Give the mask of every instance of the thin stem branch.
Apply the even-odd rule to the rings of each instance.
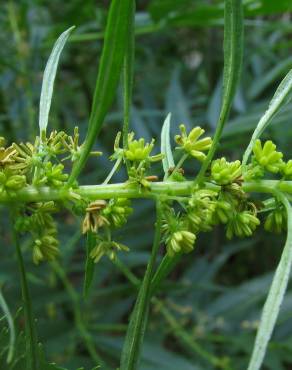
[[[32,370],[39,370],[38,350],[37,345],[37,338],[34,319],[33,316],[32,306],[30,294],[28,286],[27,279],[24,262],[21,250],[18,234],[14,227],[15,223],[13,214],[11,214],[11,220],[13,241],[15,245],[18,265],[21,281],[21,286],[22,296],[24,307],[25,321],[26,343],[27,353],[26,351],[27,359],[27,369]]]
[[[133,370],[137,368],[137,364],[138,362],[144,335],[148,319],[149,308],[151,297],[150,287],[160,243],[161,237],[162,215],[161,202],[156,199],[156,212],[157,216],[156,221],[155,232],[152,250],[151,254],[143,280],[139,290],[138,296],[132,313],[131,319],[129,324],[121,358],[121,369]]]
[[[102,367],[106,367],[105,363],[97,352],[91,335],[87,329],[82,317],[82,313],[80,305],[79,295],[78,294],[69,280],[64,271],[61,267],[57,262],[51,262],[51,266],[59,278],[62,282],[70,297],[72,301],[73,305],[74,318],[76,326],[92,359],[97,365],[101,365]]]
[[[164,180],[165,180],[171,176],[171,174],[172,174],[178,171],[182,166],[185,161],[189,156],[189,155],[190,154],[186,153],[184,154],[183,154],[173,170],[172,169],[172,173],[168,175],[168,174],[165,175]]]
[[[115,173],[118,169],[122,161],[122,157],[119,157],[116,161],[109,174],[106,178],[102,184],[104,185],[108,184],[111,179]]]

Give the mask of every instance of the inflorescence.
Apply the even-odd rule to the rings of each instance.
[[[275,176],[288,180],[292,178],[292,160],[284,161],[282,153],[276,150],[276,145],[271,141],[262,142],[257,140],[253,148],[253,155],[249,164],[243,166],[239,160],[228,162],[225,157],[213,160],[203,182],[193,186],[190,197],[165,196],[162,200],[163,224],[163,240],[166,246],[167,254],[171,257],[178,253],[188,253],[193,250],[199,233],[211,231],[218,224],[224,224],[227,238],[251,236],[260,223],[259,210],[265,215],[264,226],[266,230],[279,233],[286,229],[287,217],[281,202],[275,199],[273,207],[267,210],[261,209],[258,202],[252,200],[242,187],[244,181],[256,181],[268,176]],[[89,256],[97,263],[104,254],[113,260],[118,251],[129,251],[128,247],[112,239],[112,229],[123,227],[133,211],[129,198],[117,198],[107,201],[100,199],[93,201],[76,194],[68,200],[17,204],[17,221],[15,227],[20,233],[30,233],[33,239],[32,248],[33,261],[37,264],[42,261],[55,259],[59,252],[59,244],[57,234],[57,228],[53,215],[65,206],[75,213],[83,217],[82,232],[93,234],[95,245]],[[78,128],[75,129],[72,137],[63,132],[54,131],[47,137],[37,137],[34,143],[17,143],[7,146],[4,138],[0,137],[0,194],[6,194],[12,201],[17,199],[17,192],[28,186],[40,187],[45,186],[61,190],[66,186],[70,164],[78,160],[82,146],[79,142]],[[120,148],[121,133],[118,133],[114,146],[114,152],[110,159],[118,162],[117,169],[124,164],[129,175],[124,187],[133,187],[142,192],[151,191],[151,182],[159,180],[151,174],[151,164],[163,160],[163,154],[152,154],[154,147],[154,139],[147,144],[143,138],[135,139],[133,133],[128,134],[128,148]],[[175,136],[176,150],[182,153],[182,159],[190,158],[203,162],[212,143],[212,138],[202,137],[205,131],[199,127],[195,127],[188,134],[184,125],[180,125],[180,134]],[[166,182],[186,181],[181,165],[170,170]],[[101,152],[92,152],[91,155],[100,156]],[[211,190],[206,184],[216,185]],[[73,190],[79,186],[75,182]]]

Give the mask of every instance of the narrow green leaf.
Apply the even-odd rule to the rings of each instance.
[[[267,348],[270,339],[279,313],[281,304],[284,298],[290,274],[292,261],[292,208],[286,197],[281,192],[277,195],[286,208],[288,219],[288,223],[287,227],[288,231],[286,243],[283,250],[281,258],[276,271],[265,303],[263,309],[261,319],[248,369],[249,370],[260,370]]]
[[[99,133],[106,115],[114,99],[118,85],[126,51],[128,46],[128,39],[132,30],[130,26],[134,15],[134,10],[135,0],[112,0],[109,12],[106,29],[104,42],[96,84],[91,112],[89,120],[89,125],[85,141],[81,151],[79,159],[74,165],[67,185],[70,186],[78,176],[85,164],[90,153],[92,147]]]
[[[270,123],[273,118],[287,102],[291,100],[292,94],[292,68],[282,81],[278,87],[271,101],[267,110],[262,117],[259,122],[253,134],[250,142],[244,154],[242,163],[246,164],[251,153],[255,142],[260,136]]]
[[[242,58],[243,52],[243,17],[242,0],[225,0],[225,9],[224,13],[225,17],[224,24],[224,59],[223,82],[223,92],[222,105],[217,125],[212,144],[206,159],[203,163],[199,173],[196,179],[196,183],[198,183],[202,180],[207,169],[212,160],[218,145],[225,124],[227,120],[232,105],[241,71]]]
[[[62,51],[69,36],[72,31],[76,26],[71,27],[61,34],[55,43],[46,65],[44,72],[40,99],[39,114],[39,122],[40,136],[42,137],[43,133],[46,133],[46,129],[48,124],[48,120],[52,97],[55,79],[60,56]]]
[[[167,254],[164,256],[162,260],[155,273],[151,282],[151,296],[152,296],[156,293],[159,288],[161,284],[179,262],[181,260],[182,254],[178,253],[174,255],[176,256],[171,257]]]
[[[164,156],[163,161],[162,159],[163,168],[164,172],[167,177],[169,169],[170,168],[175,166],[170,142],[170,127],[171,113],[169,113],[166,118],[162,127],[161,136],[161,152]]]
[[[86,254],[85,273],[83,291],[84,298],[85,296],[86,298],[89,292],[94,275],[95,265],[94,261],[90,256],[90,254],[92,250],[95,246],[96,241],[95,236],[95,234],[91,232],[87,232],[86,247]]]
[[[14,321],[9,309],[9,308],[3,295],[1,289],[0,290],[0,306],[6,318],[8,324],[10,336],[8,353],[7,357],[7,361],[8,365],[13,359],[15,344],[15,337],[16,339],[15,332]]]
[[[120,370],[136,370],[138,366],[145,331],[148,319],[149,308],[151,296],[150,291],[152,277],[157,254],[160,246],[161,231],[162,217],[161,206],[159,202],[157,202],[157,218],[153,246],[151,255],[137,299],[130,319],[122,352],[121,359]]]

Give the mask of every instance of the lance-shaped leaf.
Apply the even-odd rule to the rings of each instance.
[[[51,104],[55,79],[58,65],[61,53],[70,34],[75,27],[72,26],[61,34],[55,43],[45,68],[43,79],[40,99],[39,114],[39,120],[40,138],[46,133],[46,129],[48,124],[48,120]]]
[[[270,123],[272,119],[280,110],[291,98],[292,94],[292,68],[282,81],[278,87],[271,101],[267,110],[262,117],[259,122],[253,134],[250,142],[244,154],[242,163],[246,164],[251,153],[256,140],[257,140]]]
[[[170,168],[175,166],[170,142],[170,127],[171,113],[169,113],[166,118],[163,125],[161,133],[161,152],[164,156],[162,161],[164,173],[166,177]]]
[[[97,79],[96,83],[92,108],[89,120],[89,125],[85,141],[81,151],[80,157],[73,168],[67,185],[70,186],[78,176],[85,164],[90,153],[91,149],[102,126],[105,117],[114,99],[118,85],[122,67],[128,44],[128,39],[132,30],[131,24],[133,23],[132,18],[134,14],[133,8],[135,3],[134,0],[112,0],[109,12],[105,34],[104,42]]]
[[[242,0],[225,0],[224,23],[224,59],[223,82],[223,95],[221,109],[212,145],[197,177],[195,182],[200,182],[202,179],[215,153],[225,124],[228,118],[236,90],[241,71],[243,48],[243,19]]]
[[[287,198],[282,193],[281,192],[278,196],[286,208],[288,219],[288,223],[287,227],[288,231],[286,243],[282,253],[282,255],[276,271],[269,291],[267,299],[264,305],[262,315],[249,365],[248,370],[260,370],[267,348],[270,339],[276,322],[288,283],[291,269],[292,259],[292,208]]]

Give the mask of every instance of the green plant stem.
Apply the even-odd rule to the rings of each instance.
[[[163,278],[165,278],[166,274],[163,275],[158,273],[159,267],[156,273],[151,282],[150,293],[151,298],[151,302],[157,305],[160,311],[170,326],[175,336],[189,349],[193,351],[208,362],[215,366],[222,368],[226,370],[230,370],[228,366],[224,364],[220,358],[218,358],[207,351],[202,347],[194,341],[194,338],[184,330],[184,328],[178,323],[176,319],[166,307],[163,302],[154,296],[153,296]],[[141,283],[140,281],[130,270],[122,261],[117,258],[116,257],[115,264],[132,285],[138,288]],[[174,262],[173,267],[178,262],[178,258],[173,258]],[[168,263],[163,264],[164,258],[161,265],[166,265],[169,267]],[[166,262],[170,262],[170,258],[168,258]],[[179,254],[179,259],[181,256]]]
[[[120,370],[133,370],[137,369],[144,335],[148,317],[151,295],[150,288],[156,260],[160,244],[161,237],[162,215],[161,202],[156,199],[156,213],[157,215],[155,228],[155,232],[152,250],[150,258],[138,295],[132,314],[126,336],[121,358],[121,363]]]
[[[102,184],[104,185],[108,184],[111,179],[115,173],[118,169],[122,161],[122,157],[121,157],[117,159],[109,174],[106,178]]]
[[[18,191],[14,192],[12,197],[8,194],[4,192],[0,193],[0,203],[36,202],[55,200],[61,200],[61,201],[73,199],[77,196],[85,197],[91,200],[102,199],[107,199],[123,197],[130,198],[137,198],[154,199],[160,196],[162,200],[172,196],[189,196],[193,191],[193,181],[175,182],[165,182],[155,182],[151,183],[149,189],[142,189],[137,186],[130,185],[127,183],[123,183],[100,185],[87,185],[74,189],[56,189],[48,187],[38,187],[28,186]],[[246,192],[273,193],[277,190],[288,194],[292,194],[292,181],[270,180],[260,180],[252,182],[246,182],[242,184],[242,189]],[[202,184],[206,189],[215,190],[220,190],[220,186],[214,184],[209,182]]]
[[[179,262],[182,256],[182,254],[178,253],[174,256],[170,258],[167,253],[163,258],[156,271],[151,283],[151,295],[154,295],[160,287],[162,282],[169,274]]]
[[[27,370],[41,370],[39,367],[38,352],[38,348],[37,337],[33,315],[31,299],[27,281],[26,271],[20,245],[19,240],[18,234],[14,227],[15,222],[13,214],[11,214],[11,220],[13,241],[15,245],[18,265],[19,270],[20,274],[22,297],[24,306],[25,322],[26,342],[27,353],[26,351],[27,361]]]
[[[92,359],[96,364],[106,368],[106,365],[97,352],[91,335],[88,331],[82,317],[82,313],[80,305],[79,295],[78,294],[67,277],[64,271],[61,267],[57,262],[51,262],[51,266],[59,278],[62,282],[70,297],[72,301],[73,305],[74,317],[75,323],[77,328]]]
[[[185,161],[189,156],[189,155],[190,154],[186,153],[183,155],[182,156],[178,162],[175,167],[169,175],[164,178],[166,179],[171,176],[171,173],[172,174],[178,171],[182,166]]]

